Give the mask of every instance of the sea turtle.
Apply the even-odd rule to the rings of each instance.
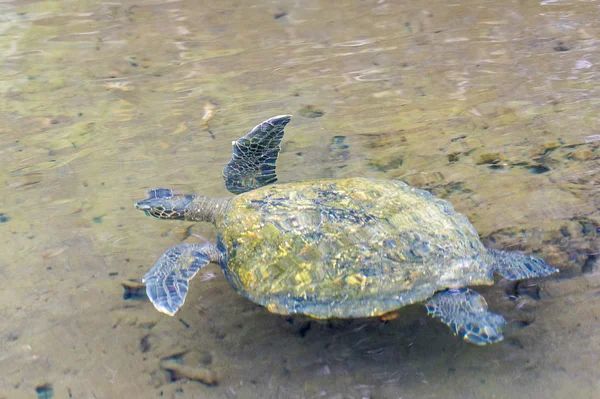
[[[159,311],[173,316],[183,304],[188,290],[188,282],[199,270],[210,262],[218,263],[232,287],[242,295],[279,315],[304,314],[318,319],[380,316],[412,303],[423,302],[429,314],[448,325],[454,333],[473,344],[483,345],[501,340],[506,319],[489,311],[485,299],[467,286],[493,284],[494,271],[509,280],[546,276],[558,271],[536,256],[485,248],[468,219],[455,211],[450,203],[400,181],[364,178],[325,179],[276,184],[275,168],[285,127],[291,116],[275,116],[258,125],[242,138],[233,142],[233,157],[223,170],[226,188],[238,196],[221,198],[177,194],[169,189],[150,189],[148,198],[135,204],[136,208],[156,218],[212,222],[218,230],[217,243],[176,245],[165,252],[143,278],[149,298]]]

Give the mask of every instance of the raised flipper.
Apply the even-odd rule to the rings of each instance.
[[[187,293],[189,280],[194,277],[201,268],[211,262],[219,263],[220,253],[214,243],[200,245],[190,244],[182,244],[172,247],[163,254],[149,271],[143,276],[142,280],[146,285],[147,295],[158,311],[173,316],[183,304]]]
[[[503,340],[503,330],[506,323],[505,319],[501,316],[489,311],[485,300],[481,295],[476,292],[466,288],[450,289],[436,293],[425,304],[428,310],[428,314],[448,325],[454,334],[460,336],[467,342],[478,345],[485,345]]]
[[[534,256],[516,252],[510,252],[493,249],[488,249],[488,253],[494,258],[494,271],[509,280],[518,280],[522,279],[547,276],[559,272],[558,269],[550,266],[542,259]]]
[[[269,119],[256,126],[241,139],[232,142],[233,152],[231,161],[224,167],[223,174],[227,189],[234,194],[239,194],[273,183],[277,180],[275,169],[278,156],[281,149],[280,145],[284,132],[284,128],[292,116],[280,115]]]

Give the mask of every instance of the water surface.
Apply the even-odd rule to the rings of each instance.
[[[593,398],[600,390],[600,311],[599,226],[600,126],[598,1],[431,1],[424,5],[410,0],[274,1],[20,1],[0,1],[0,233],[1,251],[0,397],[165,398]],[[122,282],[138,281],[161,253],[173,244],[216,238],[212,226],[151,220],[131,206],[150,188],[163,187],[209,195],[227,195],[220,172],[230,157],[230,143],[267,117],[292,113],[278,167],[280,181],[314,178],[361,176],[400,179],[447,199],[471,219],[487,245],[536,253],[563,271],[560,277],[517,286],[502,283],[482,290],[493,309],[509,319],[505,342],[479,348],[461,342],[419,306],[406,308],[392,321],[368,320],[329,324],[282,318],[246,301],[230,288],[216,265],[205,268],[193,281],[185,307],[173,318],[157,313],[146,300],[124,300]],[[210,374],[217,384],[211,385],[169,373],[164,362],[181,363]]]

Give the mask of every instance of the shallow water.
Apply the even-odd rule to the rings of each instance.
[[[0,398],[153,398],[515,398],[593,398],[600,390],[600,267],[597,260],[600,247],[600,126],[598,1],[429,1],[426,8],[408,0],[278,1],[13,1],[0,1],[0,236],[1,248]],[[124,300],[123,282],[138,281],[164,250],[179,242],[216,238],[210,225],[153,221],[131,206],[149,188],[166,187],[209,195],[227,195],[220,172],[230,157],[230,143],[263,119],[282,113],[293,113],[277,168],[280,181],[330,177],[361,176],[401,179],[449,200],[474,223],[484,242],[494,247],[534,252],[562,270],[561,276],[516,286],[503,283],[482,290],[492,308],[510,321],[504,342],[484,347],[465,345],[419,306],[404,308],[397,319],[322,323],[296,318],[289,321],[243,299],[230,288],[217,266],[208,266],[193,281],[186,306],[173,318],[157,313],[144,298]],[[166,370],[177,362],[194,368],[200,382]]]

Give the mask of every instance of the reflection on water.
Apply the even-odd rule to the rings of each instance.
[[[600,145],[597,2],[563,1],[520,2],[475,0],[467,3],[376,0],[239,2],[152,1],[15,1],[0,1],[0,114],[0,239],[4,246],[0,260],[1,298],[0,397],[76,398],[153,397],[227,398],[592,397],[599,391],[600,313],[598,149]],[[512,285],[502,283],[483,291],[492,308],[510,320],[504,342],[481,348],[461,343],[419,307],[406,307],[394,321],[360,320],[344,323],[319,323],[299,318],[287,321],[235,295],[216,266],[208,266],[192,283],[186,307],[173,319],[158,313],[136,295],[124,301],[122,282],[137,281],[163,251],[175,243],[216,237],[211,226],[149,220],[131,206],[148,188],[165,187],[211,195],[227,195],[220,173],[230,156],[230,143],[260,121],[283,112],[296,115],[284,141],[278,169],[281,180],[353,176],[396,178],[448,199],[473,222],[485,242],[494,247],[535,252],[563,271],[562,278]]]

